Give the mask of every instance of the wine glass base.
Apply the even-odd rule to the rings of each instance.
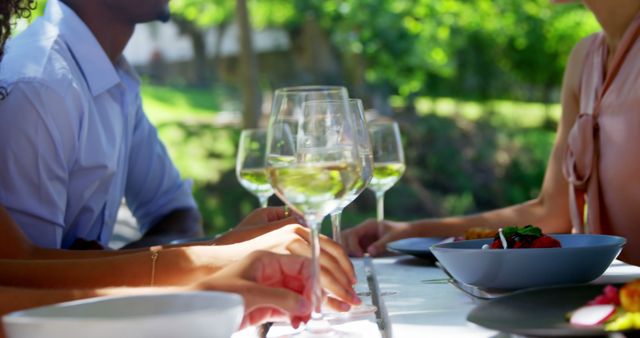
[[[321,333],[319,332],[312,332],[305,330],[297,332],[293,334],[281,336],[277,336],[276,338],[366,338],[361,335],[357,333],[337,330],[337,329],[330,328],[326,331]]]
[[[364,336],[356,332],[340,330],[342,328],[333,326],[333,324],[338,324],[331,322],[331,324],[323,314],[323,318],[319,320],[311,320],[304,325],[302,329],[294,333],[282,335],[276,335],[277,338],[365,338]]]
[[[332,323],[335,322],[343,322],[350,321],[367,317],[375,313],[377,307],[373,305],[369,304],[362,304],[360,305],[351,307],[350,311],[344,312],[339,312],[328,310],[323,311],[324,319]]]

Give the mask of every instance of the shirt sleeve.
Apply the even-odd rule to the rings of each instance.
[[[171,160],[164,146],[158,137],[156,130],[150,123],[142,109],[141,101],[138,96],[138,101],[130,155],[125,193],[127,204],[138,221],[141,232],[145,232],[155,223],[165,215],[176,209],[197,208],[196,204],[191,191],[191,182],[182,180],[177,170]]]
[[[68,166],[73,152],[73,124],[65,115],[68,111],[67,100],[49,87],[35,82],[18,82],[11,87],[8,96],[0,102],[0,204],[3,204],[31,241],[38,245],[49,247],[60,247],[65,221],[65,214],[67,199]]]

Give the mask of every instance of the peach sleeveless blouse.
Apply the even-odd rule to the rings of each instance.
[[[592,36],[583,69],[580,90],[580,113],[569,135],[567,152],[564,164],[564,174],[571,186],[569,195],[573,232],[613,234],[628,238],[620,259],[640,265],[640,12],[628,28],[613,58],[609,72],[605,74],[608,50],[603,32]]]

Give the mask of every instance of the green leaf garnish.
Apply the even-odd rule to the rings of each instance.
[[[512,238],[513,236],[524,237],[533,237],[537,238],[542,236],[542,232],[541,229],[532,225],[528,225],[521,228],[514,226],[502,228],[504,229],[502,231],[505,238]]]

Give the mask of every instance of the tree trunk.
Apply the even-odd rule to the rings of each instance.
[[[207,64],[205,42],[203,33],[199,30],[195,30],[191,35],[193,43],[196,70],[195,74],[195,78],[197,86],[201,87],[205,87],[209,85],[211,72]]]
[[[240,44],[241,48],[240,61],[242,88],[245,104],[243,115],[243,124],[244,128],[257,128],[261,113],[261,95],[258,80],[258,68],[257,59],[252,45],[251,28],[246,0],[237,0],[236,5],[236,10],[237,20],[240,30]]]
[[[221,73],[221,61],[222,43],[228,27],[229,26],[227,22],[221,22],[217,28],[216,40],[213,58],[213,64],[216,70],[216,73]],[[218,80],[214,73],[214,80]]]
[[[181,31],[189,36],[192,42],[194,54],[195,71],[193,75],[193,78],[196,85],[202,87],[206,86],[210,83],[211,75],[211,70],[207,63],[204,35],[200,28],[195,25],[191,22],[181,17],[175,17],[173,20],[177,25]]]

